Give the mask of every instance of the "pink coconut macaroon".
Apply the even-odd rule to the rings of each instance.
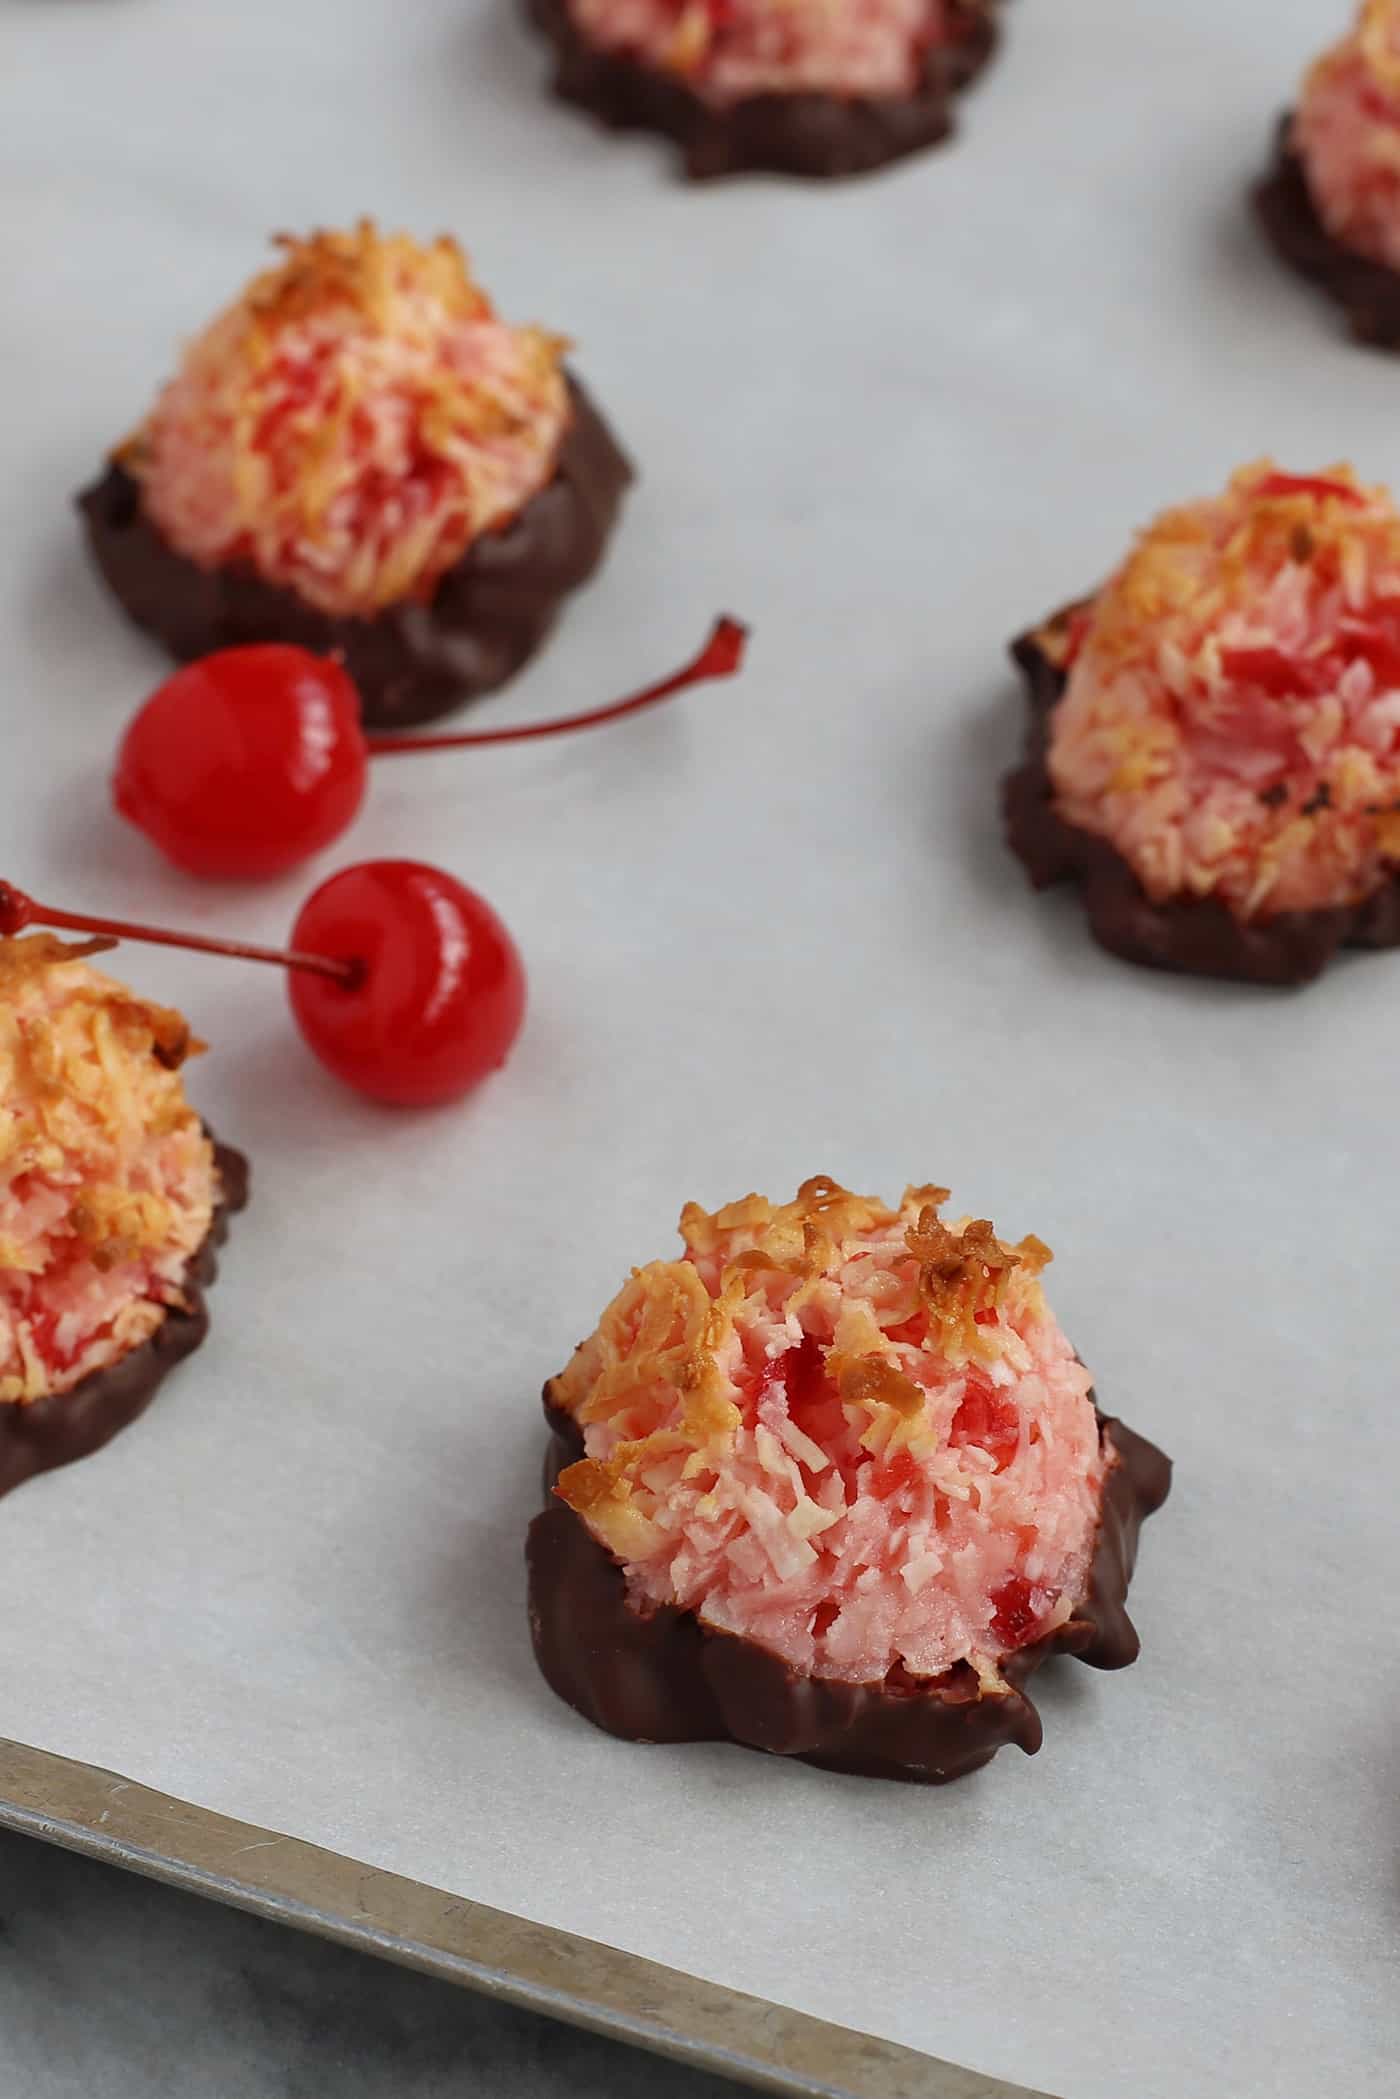
[[[1008,803],[1013,841],[1039,881],[1072,871],[1075,850],[1110,924],[1125,897],[1129,914],[1116,925],[1125,952],[1144,931],[1167,945],[1136,958],[1295,982],[1315,972],[1344,939],[1385,945],[1400,937],[1400,521],[1387,490],[1363,486],[1345,465],[1313,477],[1284,474],[1267,461],[1239,470],[1223,495],[1163,513],[1139,538],[1127,560],[1098,595],[1039,630],[1028,642],[1056,675],[1053,703],[1037,721],[1031,771],[1014,776]]]
[[[1385,347],[1400,347],[1400,0],[1363,0],[1352,30],[1315,62],[1304,81],[1296,110],[1280,126],[1273,169],[1255,191],[1256,208],[1266,230],[1285,260],[1326,288],[1345,309],[1357,337]]]
[[[994,48],[999,0],[528,0],[530,11],[559,54],[555,90],[617,128],[647,128],[671,134],[684,148],[686,172],[695,179],[755,168],[812,176],[852,175],[932,144],[949,134],[951,97],[974,77]]]
[[[184,1095],[180,1065],[199,1048],[179,1014],[139,999],[84,959],[111,942],[68,944],[41,934],[0,941],[0,1493],[31,1473],[95,1449],[145,1405],[169,1365],[200,1342],[207,1326],[200,1285],[212,1277],[211,1247],[221,1234],[222,1213],[245,1199],[247,1170],[238,1155],[213,1144]]]
[[[1292,142],[1303,163],[1311,196],[1325,228],[1340,244],[1400,272],[1400,0],[1363,0],[1354,28],[1315,63],[1305,80],[1292,127]]]
[[[265,580],[287,587],[328,615],[370,617],[406,595],[424,599],[472,541],[515,515],[549,480],[569,414],[560,338],[503,322],[446,236],[424,247],[402,235],[383,237],[365,220],[351,232],[281,238],[282,260],[254,281],[190,347],[124,456],[141,481],[146,512],[172,546],[203,568],[246,558]]]
[[[105,480],[82,498],[98,562],[129,612],[184,658],[247,642],[289,641],[341,652],[360,690],[367,724],[424,718],[502,681],[539,642],[562,597],[596,566],[630,469],[565,366],[563,337],[502,321],[453,240],[384,235],[366,218],[350,230],[278,237],[281,254],[195,339]]]
[[[699,97],[720,107],[760,93],[822,92],[846,96],[901,96],[913,92],[925,53],[950,37],[949,11],[943,0],[719,0],[580,0],[569,0],[570,13],[579,30],[600,48],[628,54],[639,63],[681,76]]]
[[[1009,1739],[1036,1748],[1040,1725],[1020,1686],[1056,1647],[1111,1667],[1132,1660],[1138,1645],[1122,1607],[1139,1521],[1167,1492],[1167,1462],[1120,1425],[1098,1417],[1086,1371],[1050,1312],[1038,1278],[1050,1252],[1035,1238],[1008,1246],[985,1220],[942,1221],[945,1189],[910,1188],[897,1210],[817,1178],[781,1207],[754,1195],[710,1215],[690,1204],[680,1219],[685,1257],[637,1269],[545,1397],[561,1450],[553,1504],[530,1534],[532,1624],[541,1668],[559,1693],[608,1730],[636,1739],[726,1738],[852,1769],[934,1780],[975,1767]]]

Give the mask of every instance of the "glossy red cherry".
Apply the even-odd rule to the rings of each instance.
[[[394,1105],[432,1105],[459,1097],[506,1060],[523,1020],[526,993],[524,969],[512,939],[496,913],[479,895],[440,870],[412,861],[382,859],[346,869],[321,885],[301,909],[292,934],[295,947],[356,965],[364,975],[350,986],[316,975],[294,972],[287,981],[292,1007],[302,1032],[323,1063],[360,1091]]]
[[[160,686],[132,721],[121,746],[113,782],[115,803],[179,868],[209,878],[278,876],[327,845],[350,825],[363,799],[367,774],[356,687],[339,663],[290,645],[266,644],[224,650],[179,670]]]
[[[380,861],[346,869],[316,890],[297,919],[292,949],[281,950],[48,907],[0,880],[0,938],[37,925],[97,935],[97,946],[128,939],[275,964],[288,970],[293,1013],[311,1050],[346,1083],[373,1098],[398,1105],[433,1105],[458,1097],[505,1060],[521,1024],[525,1001],[525,974],[510,935],[486,901],[442,871],[409,861]]]
[[[112,791],[119,809],[183,870],[211,878],[276,876],[321,849],[348,828],[364,797],[368,758],[530,740],[615,721],[703,680],[731,675],[741,664],[747,632],[737,621],[719,619],[701,653],[677,673],[620,701],[547,722],[429,737],[387,737],[367,743],[359,724],[359,696],[340,664],[291,645],[269,644],[224,650],[176,672],[133,717],[119,753]]]

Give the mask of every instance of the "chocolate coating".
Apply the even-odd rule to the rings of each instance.
[[[667,1606],[643,1615],[627,1602],[623,1571],[572,1510],[556,1499],[531,1524],[527,1545],[530,1623],[536,1658],[552,1690],[596,1725],[625,1739],[651,1743],[727,1740],[850,1774],[928,1783],[944,1783],[983,1766],[1008,1742],[1034,1755],[1042,1740],[1041,1718],[1022,1687],[1050,1655],[1064,1651],[1105,1670],[1126,1666],[1138,1656],[1138,1636],[1124,1608],[1141,1522],[1165,1501],[1171,1478],[1170,1460],[1122,1424],[1099,1416],[1101,1440],[1117,1456],[1106,1481],[1099,1531],[1085,1597],[1059,1631],[1010,1655],[1001,1667],[1010,1691],[987,1696],[966,1662],[936,1680],[915,1679],[900,1668],[879,1684],[856,1684],[805,1676],[757,1642],[705,1627],[695,1615]],[[544,1410],[554,1432],[546,1484],[583,1452],[582,1438],[571,1418],[550,1407],[547,1390]]]
[[[1013,642],[1010,652],[1026,678],[1030,714],[1023,762],[1002,782],[1005,836],[1039,890],[1068,879],[1079,879],[1091,931],[1102,946],[1124,959],[1155,968],[1279,986],[1299,985],[1315,978],[1343,946],[1376,949],[1400,945],[1400,875],[1357,904],[1242,921],[1220,899],[1177,896],[1157,904],[1147,895],[1130,864],[1109,841],[1065,821],[1056,810],[1046,761],[1052,712],[1065,690],[1066,674],[1046,653],[1034,629]],[[1080,606],[1071,604],[1046,624],[1065,623]]]
[[[1256,216],[1275,249],[1292,268],[1324,289],[1344,311],[1356,340],[1391,350],[1400,349],[1400,272],[1343,245],[1327,230],[1318,213],[1307,182],[1303,162],[1290,143],[1292,116],[1286,113],[1277,130],[1273,166],[1251,193]]]
[[[217,1266],[215,1250],[226,1237],[228,1215],[243,1208],[248,1196],[249,1167],[242,1154],[216,1142],[215,1153],[222,1193],[204,1242],[188,1264],[184,1284],[185,1308],[171,1307],[150,1338],[110,1366],[90,1374],[69,1390],[25,1403],[0,1403],[0,1497],[38,1474],[82,1458],[96,1451],[145,1410],[168,1372],[203,1342],[210,1322],[203,1290],[214,1281]]]
[[[570,376],[573,418],[561,444],[554,476],[505,527],[480,536],[443,576],[429,602],[404,600],[369,618],[332,617],[240,562],[207,570],[175,551],[143,511],[139,482],[116,460],[78,499],[96,564],[129,617],[182,661],[237,645],[278,640],[342,658],[360,693],[365,727],[386,730],[425,722],[499,687],[518,671],[548,635],[565,596],[594,574],[634,470],[582,387]]]
[[[682,149],[685,175],[700,181],[743,171],[769,171],[816,178],[842,177],[869,171],[943,140],[952,130],[951,100],[983,68],[997,44],[996,0],[952,0],[960,25],[957,40],[927,53],[919,86],[911,95],[871,98],[813,92],[757,94],[720,109],[708,104],[680,79],[631,58],[596,47],[576,28],[565,0],[525,0],[530,18],[551,42],[556,60],[552,86],[556,97],[587,109],[611,130],[652,130],[674,138]]]

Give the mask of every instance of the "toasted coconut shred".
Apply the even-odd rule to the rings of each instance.
[[[1292,129],[1292,142],[1303,162],[1308,188],[1320,218],[1335,240],[1372,259],[1400,270],[1400,0],[1365,0],[1352,31],[1318,60],[1304,82]]]
[[[401,235],[381,237],[368,219],[351,231],[279,237],[284,259],[254,282],[190,347],[147,421],[119,456],[141,483],[145,511],[176,550],[207,568],[243,561],[329,615],[367,617],[405,598],[425,598],[479,535],[505,526],[551,478],[570,412],[561,337],[501,322],[454,241],[444,237],[425,247]]]
[[[549,1394],[582,1430],[587,1456],[563,1472],[555,1490],[624,1567],[632,1605],[692,1610],[710,1627],[758,1641],[805,1674],[859,1682],[938,1677],[965,1661],[992,1687],[1004,1656],[1062,1625],[1086,1589],[1105,1472],[1088,1377],[1047,1307],[1038,1278],[1050,1251],[1033,1238],[1008,1247],[984,1220],[942,1221],[946,1189],[910,1188],[897,1211],[817,1178],[781,1207],[752,1195],[711,1215],[691,1204],[680,1219],[686,1257],[636,1269]]]
[[[1241,920],[1354,903],[1375,891],[1400,864],[1400,517],[1385,489],[1363,487],[1345,465],[1315,477],[1287,476],[1265,461],[1237,472],[1224,496],[1167,512],[1142,534],[1127,561],[1081,617],[1041,638],[1069,675],[1051,720],[1048,766],[1058,809],[1068,822],[1112,841],[1152,898],[1219,896]]]
[[[186,1266],[209,1232],[218,1191],[212,1145],[184,1096],[179,1066],[199,1048],[179,1014],[141,1001],[81,959],[109,942],[66,944],[47,934],[0,941],[0,1403],[21,1404],[69,1389],[151,1337],[170,1307],[180,1305]]]
[[[909,95],[916,87],[926,52],[952,35],[947,0],[568,0],[574,23],[595,45],[680,77],[702,98],[720,106],[764,92],[818,92],[871,97]]]

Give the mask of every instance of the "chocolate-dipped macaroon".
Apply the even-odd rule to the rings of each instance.
[[[937,143],[952,131],[952,98],[977,75],[995,48],[999,0],[527,0],[529,11],[556,51],[555,93],[589,110],[611,129],[653,129],[677,140],[689,178],[706,179],[746,170],[766,170],[810,177],[840,177],[864,172]]]
[[[1265,983],[1298,984],[1316,976],[1343,945],[1376,948],[1400,944],[1400,516],[1385,489],[1364,487],[1345,465],[1311,477],[1282,473],[1266,461],[1238,471],[1223,495],[1163,513],[1144,533],[1108,585],[1021,638],[1012,649],[1029,683],[1030,723],[1025,760],[1004,784],[1006,834],[1037,887],[1077,878],[1094,936],[1113,953],[1152,966]]]
[[[1351,31],[1316,62],[1305,78],[1296,110],[1282,120],[1276,136],[1273,165],[1254,193],[1256,212],[1275,248],[1290,265],[1322,287],[1342,308],[1357,339],[1390,349],[1400,348],[1400,0],[1364,0]]]
[[[243,1206],[247,1168],[239,1154],[213,1143],[183,1093],[181,1063],[200,1048],[179,1014],[143,1001],[84,960],[112,942],[64,943],[49,934],[0,940],[0,1495],[39,1472],[90,1454],[143,1410],[170,1368],[203,1340],[208,1322],[203,1296],[228,1211]]]
[[[943,1221],[944,1189],[910,1188],[897,1211],[817,1178],[781,1207],[753,1195],[710,1215],[690,1204],[680,1219],[686,1254],[636,1270],[544,1398],[556,1439],[549,1506],[529,1532],[530,1617],[537,1660],[554,1691],[603,1729],[639,1742],[727,1739],[848,1772],[940,1783],[984,1764],[1008,1741],[1034,1753],[1042,1728],[1023,1686],[1040,1663],[1061,1650],[1106,1669],[1132,1662],[1139,1642],[1123,1607],[1141,1521],[1166,1498],[1171,1466],[1158,1450],[1096,1411],[1089,1376],[1051,1314],[1038,1279],[1050,1252],[1035,1238],[1008,1246],[984,1220]]]
[[[283,255],[192,343],[143,424],[81,501],[96,562],[129,615],[184,660],[243,643],[288,642],[341,655],[360,692],[367,727],[423,722],[505,682],[541,644],[566,596],[598,566],[632,469],[567,366],[562,338],[500,320],[450,238],[424,246],[363,221],[353,231],[280,238]]]

